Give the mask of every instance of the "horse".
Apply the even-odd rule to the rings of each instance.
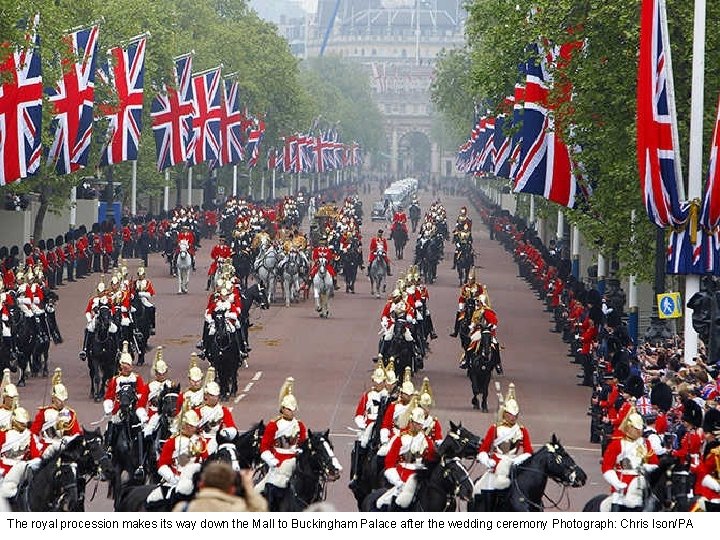
[[[415,233],[421,216],[421,210],[420,206],[416,203],[412,203],[408,209],[409,217],[411,222],[412,232]]]
[[[136,342],[139,350],[137,351],[139,356],[138,365],[144,365],[144,357],[151,334],[151,329],[150,310],[144,304],[140,295],[134,295],[130,304],[134,310],[133,318],[135,325],[135,332]]]
[[[342,467],[334,454],[332,443],[329,437],[329,430],[322,432],[315,432],[308,430],[307,438],[299,447],[296,457],[295,467],[291,475],[286,489],[280,489],[267,483],[268,503],[271,511],[290,512],[304,511],[311,503],[323,501],[326,496],[326,484],[339,479]]]
[[[385,254],[382,249],[378,249],[375,254],[375,257],[371,263],[368,270],[371,284],[371,295],[375,294],[376,298],[380,298],[381,289],[384,294],[386,290],[386,279],[388,272],[387,264],[385,260]]]
[[[480,330],[481,334],[480,339],[474,351],[470,351],[466,350],[467,377],[470,379],[473,396],[471,402],[474,409],[480,409],[484,412],[488,412],[487,402],[489,390],[489,385],[493,370],[497,365],[497,358],[492,349],[492,335],[489,329],[484,328]],[[478,395],[482,394],[482,399],[480,404],[478,401]]]
[[[276,284],[276,271],[279,260],[278,254],[274,246],[270,243],[263,244],[257,257],[254,262],[253,267],[256,274],[257,280],[262,282],[267,285],[269,302],[272,303],[274,300],[274,292]]]
[[[424,281],[429,284],[433,284],[437,276],[437,269],[442,253],[443,246],[441,236],[437,234],[431,238],[418,238],[416,245],[415,258],[414,262],[418,267]]]
[[[313,290],[316,306],[316,310],[319,314],[321,318],[329,318],[329,298],[334,296],[334,286],[332,277],[327,269],[327,262],[323,256],[318,261],[318,267],[317,272],[313,278]]]
[[[563,493],[556,501],[552,501],[554,509],[558,507],[559,502],[563,499],[565,490],[569,487],[575,488],[583,486],[587,480],[587,475],[575,462],[561,444],[554,433],[551,440],[537,450],[523,463],[512,467],[510,473],[511,486],[504,490],[486,492],[489,496],[476,495],[473,501],[468,504],[468,511],[532,512],[539,512],[544,511],[543,499],[548,479],[553,481],[563,486]]]
[[[157,422],[152,433],[146,436],[147,450],[145,464],[154,482],[159,482],[160,480],[157,470],[157,461],[160,457],[160,453],[164,444],[172,435],[173,422],[176,415],[177,407],[177,403],[181,388],[180,382],[174,385],[164,387],[157,398]]]
[[[288,308],[292,302],[299,302],[300,278],[301,257],[297,251],[292,250],[288,253],[282,268],[283,282],[283,288],[285,295],[285,304]]]
[[[213,317],[215,334],[209,337],[209,348],[207,356],[209,362],[216,370],[218,383],[220,387],[220,399],[225,400],[231,395],[236,395],[237,389],[237,374],[240,358],[240,352],[235,335],[228,328],[224,312],[214,312]]]
[[[49,328],[46,314],[42,314],[35,317],[35,325],[42,329],[39,335],[37,336],[32,350],[30,366],[31,370],[31,376],[35,377],[42,373],[43,377],[48,377],[48,365],[50,341],[50,337]]]
[[[143,435],[141,429],[141,424],[135,412],[137,397],[136,389],[133,384],[121,385],[118,393],[119,409],[117,413],[120,422],[109,424],[106,434],[106,444],[112,456],[113,472],[109,486],[108,495],[118,502],[124,483],[142,483],[145,478],[145,472],[143,466],[145,460],[143,448]],[[123,473],[127,473],[127,478]]]
[[[177,244],[177,231],[171,230],[167,230],[164,235],[163,255],[170,267],[170,273],[173,277],[177,275],[177,270],[175,256],[175,248]]]
[[[116,359],[118,348],[115,335],[109,331],[113,322],[110,307],[106,305],[100,305],[95,316],[95,329],[91,336],[89,343],[87,360],[90,378],[90,396],[96,402],[102,401],[107,383],[116,372]]]
[[[237,433],[234,438],[230,439],[223,435],[223,430],[219,431],[216,437],[217,447],[217,451],[207,459],[215,459],[224,461],[230,463],[235,471],[254,468],[260,460],[260,451],[259,453],[260,442],[265,429],[265,424],[262,420],[243,433]]]
[[[403,257],[404,248],[407,243],[408,239],[408,233],[406,227],[396,221],[391,227],[391,231],[390,238],[393,239],[396,252],[396,258],[402,261]]]
[[[471,268],[474,266],[475,258],[471,243],[470,244],[466,242],[460,244],[456,260],[456,266],[460,286],[467,282],[469,277]]]
[[[241,287],[247,288],[248,284],[248,280],[253,268],[253,258],[249,247],[242,242],[234,241],[233,244],[233,264],[236,274],[239,278]]]
[[[189,252],[189,245],[187,241],[183,239],[178,243],[178,252],[175,261],[176,272],[178,280],[178,294],[187,294],[188,292],[189,278],[192,267],[192,258]]]
[[[246,289],[240,289],[240,297],[242,301],[242,306],[240,316],[240,333],[241,342],[246,352],[250,352],[249,341],[249,329],[251,325],[249,317],[250,310],[254,304],[258,304],[262,310],[267,310],[270,306],[266,287],[263,282],[258,282]]]
[[[346,251],[341,251],[340,260],[341,265],[346,287],[346,293],[356,294],[354,288],[357,275],[358,266],[362,263],[362,259],[359,242],[357,238],[353,237]]]
[[[20,377],[17,383],[18,388],[26,386],[26,375],[31,362],[36,345],[37,338],[34,326],[34,322],[24,315],[22,311],[16,306],[10,308],[10,318],[11,334],[15,337],[15,341],[17,349],[17,363],[20,373]]]
[[[417,368],[415,361],[415,342],[405,340],[405,331],[407,323],[405,316],[394,316],[393,333],[392,337],[389,342],[385,342],[383,349],[383,358],[387,359],[394,358],[394,363],[396,375],[398,380],[402,380],[406,367],[410,367],[413,376]]]
[[[689,511],[694,501],[687,497],[693,486],[692,477],[684,466],[679,466],[677,458],[666,455],[660,458],[658,467],[652,470],[644,472],[643,493],[644,505],[638,509],[649,512],[668,511],[678,511],[685,512]],[[583,506],[583,512],[597,512],[612,511],[612,495],[602,494],[592,498]]]

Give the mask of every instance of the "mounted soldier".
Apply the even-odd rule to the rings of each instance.
[[[192,352],[188,374],[189,388],[178,397],[177,408],[178,414],[187,401],[187,409],[193,409],[202,405],[204,401],[203,378],[203,371],[198,367],[197,363],[198,355]]]
[[[158,345],[152,368],[154,379],[148,383],[148,398],[147,405],[148,421],[145,427],[145,436],[148,436],[154,432],[157,427],[159,419],[158,413],[160,404],[158,401],[164,390],[174,387],[174,381],[168,377],[168,366],[163,357],[163,347]]]
[[[18,406],[13,412],[9,429],[0,431],[0,496],[10,500],[17,495],[17,491],[25,476],[27,468],[40,462],[40,454],[34,437],[28,428],[29,416],[27,410]]]
[[[443,439],[442,427],[439,419],[431,414],[431,408],[435,405],[435,401],[428,377],[424,377],[422,385],[419,394],[418,405],[425,411],[425,420],[423,423],[423,430],[428,437],[433,441],[437,448],[442,443]]]
[[[2,340],[11,357],[16,359],[18,355],[17,346],[12,332],[12,328],[10,320],[11,310],[16,304],[15,297],[5,290],[4,280],[0,279],[0,325],[2,329]]]
[[[223,262],[232,258],[232,251],[230,247],[226,242],[226,234],[221,233],[218,240],[218,244],[213,247],[210,254],[212,262],[208,270],[208,276],[207,280],[206,291],[210,291],[211,284],[214,279],[217,272],[218,268]]]
[[[146,309],[148,314],[147,318],[150,325],[150,335],[155,335],[156,331],[156,306],[151,302],[151,298],[156,294],[152,281],[147,277],[145,267],[140,266],[137,271],[137,278],[134,284],[134,294],[138,295],[143,305]]]
[[[220,392],[220,388],[217,382],[215,382],[215,370],[212,366],[207,369],[204,390],[204,404],[195,410],[200,419],[198,426],[198,432],[205,440],[207,447],[207,451],[209,455],[214,454],[217,450],[217,436],[220,431],[227,440],[233,440],[238,432],[231,412],[229,408],[219,403]]]
[[[370,266],[380,252],[386,264],[388,277],[392,275],[391,270],[390,261],[388,255],[388,245],[387,240],[384,236],[384,230],[379,229],[376,236],[371,239],[369,249],[368,269],[367,271],[369,277],[370,273]]]
[[[0,381],[0,432],[10,429],[12,421],[12,416],[13,412],[18,405],[19,395],[16,385],[11,383],[10,373],[10,369],[5,368],[3,374],[2,381]]]
[[[40,407],[35,417],[30,430],[36,438],[39,453],[44,457],[52,456],[57,452],[66,437],[82,434],[82,429],[74,410],[66,406],[69,395],[66,387],[62,381],[62,368],[56,367],[52,379],[51,406]]]
[[[176,259],[180,251],[180,242],[186,241],[188,248],[188,252],[191,258],[193,272],[195,269],[195,259],[196,239],[194,233],[190,230],[190,226],[185,220],[180,227],[180,231],[177,236],[177,245],[175,249],[175,255]]]
[[[84,362],[87,358],[92,336],[95,330],[96,317],[101,306],[106,306],[110,309],[111,315],[114,315],[115,309],[108,291],[107,292],[105,283],[102,281],[97,285],[95,293],[89,300],[86,306],[85,315],[87,322],[84,334],[82,350],[78,354],[79,358]],[[116,335],[118,330],[117,325],[111,319],[109,329],[110,334]]]

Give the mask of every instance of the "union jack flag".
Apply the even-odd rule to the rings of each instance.
[[[139,140],[142,128],[142,116],[144,81],[144,63],[147,38],[142,38],[129,44],[126,48],[116,47],[110,50],[114,65],[106,65],[100,73],[104,76],[115,89],[118,102],[117,106],[100,105],[100,109],[109,121],[107,139],[101,153],[100,166],[115,164],[124,161],[137,160]]]
[[[186,132],[186,120],[181,113],[178,91],[173,88],[163,87],[163,91],[155,97],[151,105],[151,118],[156,145],[157,161],[157,171],[162,171],[168,167],[187,161],[185,141],[182,134]]]
[[[486,118],[484,123],[483,144],[478,161],[479,169],[485,172],[494,172],[495,152],[494,140],[495,128],[495,118],[491,116]]]
[[[87,165],[93,125],[94,88],[96,68],[95,62],[98,40],[99,29],[97,25],[77,31],[64,38],[69,50],[62,61],[63,77],[57,83],[56,87],[47,90],[50,101],[53,105],[54,118],[51,126],[54,136],[48,155],[49,162],[53,164],[57,173],[61,175],[73,172]]]
[[[682,181],[679,156],[676,146],[677,121],[673,99],[671,68],[666,48],[668,42],[663,7],[658,0],[643,0],[641,11],[640,49],[637,88],[637,155],[641,188],[649,219],[659,227],[678,226],[687,219],[687,212],[681,208],[678,187]]]
[[[220,165],[233,164],[243,161],[245,152],[242,140],[242,114],[240,110],[239,93],[239,86],[237,81],[226,79],[224,82],[224,94],[223,105],[221,109],[220,123],[222,138],[222,148]]]
[[[259,158],[259,154],[260,144],[265,131],[265,121],[262,119],[256,119],[253,127],[249,130],[248,134],[246,147],[247,159],[247,164],[249,168],[253,168],[257,165]]]
[[[510,163],[511,143],[510,138],[504,134],[512,125],[507,116],[512,109],[514,104],[514,96],[509,96],[505,98],[503,105],[505,112],[497,116],[495,123],[494,140],[495,159],[494,160],[494,175],[500,177],[509,178],[510,172]]]
[[[193,124],[193,140],[188,151],[188,156],[191,166],[210,160],[216,161],[220,159],[221,145],[220,125],[221,107],[221,98],[220,89],[222,80],[220,67],[192,77],[194,95]]]
[[[39,38],[37,34],[37,26],[39,22],[39,16],[35,16],[32,34],[27,36],[24,48],[14,50],[0,66],[0,80],[4,81],[0,86],[0,185],[4,185],[26,177],[36,172],[40,164],[41,150],[41,115],[42,94],[41,61],[39,51]]]
[[[175,86],[177,90],[178,104],[182,130],[181,135],[184,146],[184,151],[185,159],[188,160],[195,142],[193,128],[194,102],[194,94],[192,80],[192,73],[193,53],[188,53],[174,58],[175,65],[174,68],[175,82]]]
[[[699,220],[702,229],[697,232],[698,239],[694,247],[694,255],[693,260],[695,273],[711,273],[715,275],[720,275],[720,245],[718,235],[718,230],[720,226],[720,167],[718,167],[718,154],[720,147],[720,98],[716,111],[716,120],[711,143],[709,168],[702,208]]]
[[[573,208],[578,185],[570,158],[568,148],[555,130],[553,114],[548,105],[549,85],[551,81],[544,62],[534,58],[526,64],[526,81],[522,131],[523,147],[520,164],[515,179],[514,192],[520,192],[537,194],[566,207]]]
[[[522,129],[516,129],[512,138],[512,148],[510,156],[510,165],[509,178],[514,180],[521,162],[522,152]],[[516,84],[514,91],[513,120],[513,125],[518,126],[522,124],[524,104],[525,94],[525,84]]]
[[[298,172],[297,135],[292,135],[284,138],[283,161],[283,172],[290,173]]]

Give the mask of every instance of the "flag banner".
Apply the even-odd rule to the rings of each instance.
[[[62,61],[63,75],[55,87],[47,89],[48,99],[53,107],[53,119],[51,129],[53,136],[53,141],[48,154],[48,160],[60,175],[69,174],[87,165],[92,133],[96,61],[99,27],[95,26],[77,31],[65,36],[64,41],[68,48]]]
[[[248,168],[252,168],[256,167],[259,159],[260,151],[260,146],[265,130],[265,121],[262,119],[256,119],[253,127],[249,130],[246,147],[247,162]]]
[[[238,82],[234,80],[225,79],[223,89],[223,103],[220,120],[222,145],[221,160],[220,165],[235,164],[244,160],[245,151],[242,139],[242,114],[240,109],[239,90]]]
[[[0,185],[5,185],[27,177],[35,173],[40,165],[42,149],[41,145],[42,93],[41,60],[39,50],[39,37],[37,33],[39,22],[39,16],[35,16],[23,47],[15,49],[0,66]]]
[[[208,161],[219,161],[221,149],[220,119],[221,113],[221,95],[220,88],[222,84],[221,69],[219,67],[200,74],[192,75],[193,96],[192,141],[188,153],[189,165],[195,165]]]
[[[512,116],[507,116],[512,114],[514,103],[514,96],[507,96],[504,100],[502,110],[504,111],[496,117],[495,121],[494,142],[493,140],[495,154],[494,163],[494,172],[495,176],[506,178],[510,178],[510,165],[511,143],[510,137],[505,135],[505,131],[509,131],[512,127]]]
[[[716,118],[710,148],[710,155],[706,187],[699,221],[700,229],[697,234],[700,239],[695,244],[699,244],[700,258],[699,264],[694,266],[695,273],[704,273],[716,275],[720,275],[720,268],[717,262],[720,257],[718,250],[718,229],[720,225],[720,169],[718,165],[718,150],[720,146],[720,97],[716,110]]]
[[[174,58],[174,66],[175,86],[177,93],[182,131],[181,135],[184,146],[185,159],[189,160],[190,152],[195,143],[193,136],[194,94],[192,80],[193,53],[188,53]]]
[[[514,90],[513,119],[513,124],[516,128],[512,136],[509,173],[509,179],[515,180],[522,158],[522,129],[520,129],[521,124],[522,126],[525,95],[525,84],[516,84]],[[521,71],[524,77],[524,65]]]
[[[147,39],[144,37],[123,47],[115,47],[109,51],[112,59],[112,65],[106,64],[100,72],[116,93],[117,105],[99,105],[99,109],[109,121],[106,141],[101,151],[100,165],[104,166],[137,159],[140,134],[142,129],[142,115],[144,84],[144,63]]]

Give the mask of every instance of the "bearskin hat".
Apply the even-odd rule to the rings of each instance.
[[[80,235],[86,234],[87,233],[87,229],[85,225],[84,224],[80,226],[78,230],[80,233]]]
[[[629,363],[625,362],[618,362],[614,367],[614,371],[616,378],[620,381],[627,380],[630,374],[630,370]]]
[[[56,247],[62,246],[64,242],[63,235],[57,235],[55,239],[55,243]]]
[[[13,257],[19,255],[19,248],[17,245],[13,245],[10,250],[10,256]]]
[[[656,406],[660,411],[667,412],[672,408],[673,396],[672,390],[665,382],[658,382],[651,388],[650,397],[651,404]]]
[[[46,243],[47,250],[54,250],[55,246],[55,240],[52,238],[51,238],[47,240]]]
[[[634,397],[639,398],[643,396],[645,392],[644,383],[641,377],[636,375],[632,375],[627,378],[623,384],[624,391]]]
[[[96,222],[96,223],[93,224],[91,228],[91,232],[96,234],[100,232],[100,224]]]
[[[7,247],[6,246],[2,246],[1,248],[0,246],[0,259],[4,260],[5,259],[8,257],[9,253],[9,251]]]
[[[23,247],[23,251],[27,257],[28,256],[32,253],[32,247],[30,243],[25,243]]]
[[[695,401],[690,399],[685,401],[683,405],[683,409],[682,420],[687,422],[693,426],[697,428],[702,426],[703,422],[703,413],[702,409],[699,404]]]
[[[704,417],[702,425],[703,431],[707,433],[711,433],[720,431],[720,410],[714,408],[706,411]]]
[[[37,244],[37,246],[40,250],[44,251],[46,248],[46,243],[44,239],[40,239]]]

